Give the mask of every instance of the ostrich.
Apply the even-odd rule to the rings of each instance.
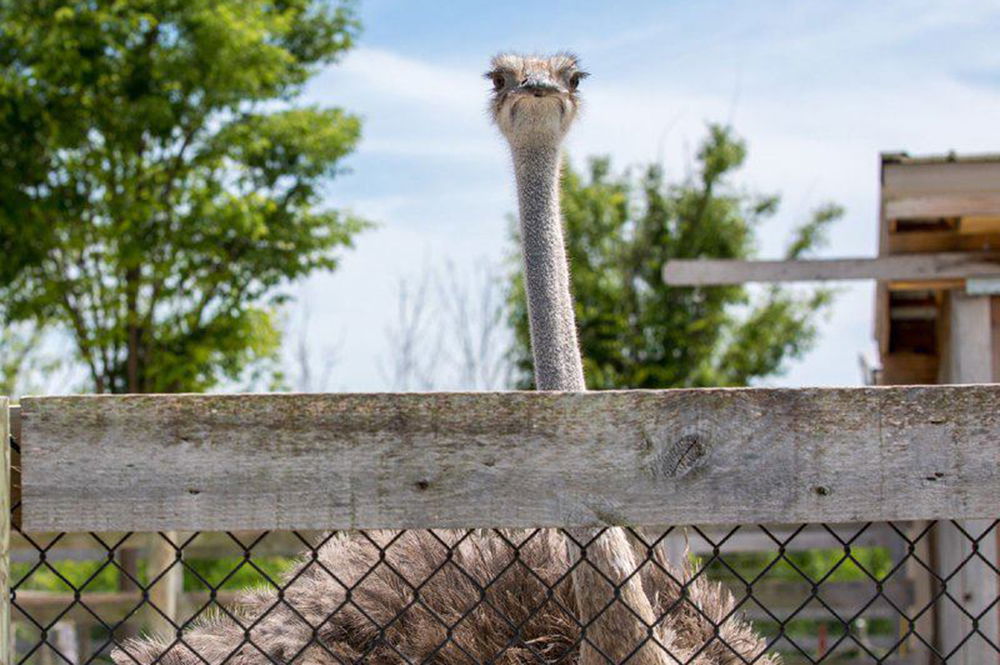
[[[719,585],[670,565],[659,548],[646,548],[647,556],[637,557],[638,546],[619,528],[561,531],[555,529],[472,531],[430,530],[380,531],[334,535],[303,557],[281,581],[281,587],[242,591],[233,608],[221,610],[170,636],[127,641],[111,654],[117,665],[263,665],[271,663],[334,665],[360,661],[388,665],[432,663],[439,665],[566,663],[570,665],[676,665],[732,665],[749,662],[777,665],[776,657],[764,654],[766,644],[735,611],[736,601]],[[585,387],[573,312],[559,206],[560,144],[578,112],[577,86],[585,76],[571,54],[542,58],[505,54],[494,57],[488,76],[494,87],[490,113],[511,147],[518,192],[524,264],[536,382],[540,390],[583,391]]]

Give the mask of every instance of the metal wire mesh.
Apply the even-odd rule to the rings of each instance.
[[[663,663],[908,663],[967,662],[973,652],[1000,662],[996,521],[766,525],[623,530],[632,557],[609,566],[606,556],[613,530],[494,530],[320,533],[291,532],[155,534],[31,534],[20,531],[15,504],[10,576],[17,663],[211,663],[456,663],[576,663],[588,649],[601,663],[644,662],[649,654],[664,654]],[[631,587],[642,588],[655,614],[649,617],[628,600]],[[622,619],[640,627],[641,639],[629,641]],[[159,642],[134,640],[150,633],[162,636]]]

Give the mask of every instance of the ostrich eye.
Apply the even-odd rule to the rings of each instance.
[[[505,86],[506,80],[502,74],[498,73],[494,73],[491,77],[495,91],[499,91]]]
[[[575,91],[578,89],[580,82],[584,76],[581,72],[575,72],[570,76],[569,81],[569,88],[571,91]]]

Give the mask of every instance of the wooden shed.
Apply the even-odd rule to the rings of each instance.
[[[928,266],[921,279],[877,280],[875,329],[882,367],[876,381],[882,385],[1000,382],[1000,277],[1000,256],[1000,155],[910,157],[904,153],[881,154],[880,181],[879,257],[899,257],[899,261]]]

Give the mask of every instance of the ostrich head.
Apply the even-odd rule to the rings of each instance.
[[[581,80],[588,75],[578,68],[577,58],[571,54],[561,53],[548,58],[523,56],[509,53],[494,57],[486,77],[493,83],[493,94],[490,104],[492,118],[509,142],[518,147],[532,144],[549,145],[558,144],[566,134],[577,113],[579,105],[577,90]]]

